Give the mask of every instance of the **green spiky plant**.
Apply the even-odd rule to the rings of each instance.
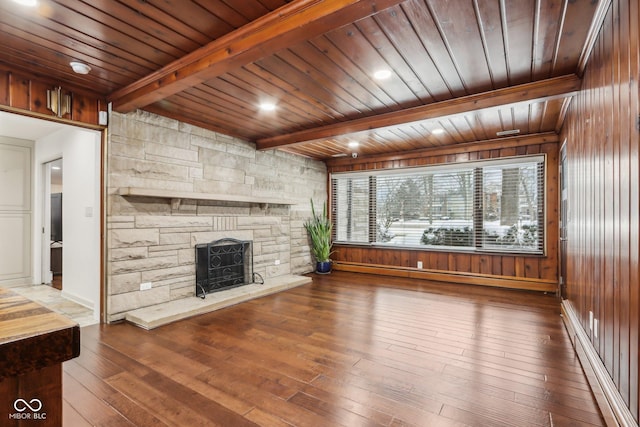
[[[330,260],[332,245],[331,239],[332,235],[332,224],[327,215],[326,207],[326,203],[324,203],[322,213],[320,214],[316,212],[313,201],[311,199],[312,217],[303,224],[308,233],[311,240],[311,251],[313,255],[318,262],[325,262]]]

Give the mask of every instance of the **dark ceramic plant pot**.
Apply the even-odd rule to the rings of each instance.
[[[318,261],[316,264],[316,273],[321,274],[329,274],[331,271],[331,261]]]

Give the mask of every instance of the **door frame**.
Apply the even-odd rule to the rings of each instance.
[[[95,125],[54,117],[40,113],[10,108],[0,105],[0,111],[7,113],[25,117],[58,123],[82,129],[91,130],[98,132],[100,136],[99,157],[100,168],[99,175],[99,223],[100,225],[99,236],[99,319],[100,323],[107,323],[106,312],[106,278],[105,273],[106,257],[107,251],[105,234],[106,226],[106,187],[107,179],[106,175],[107,169],[105,165],[107,157],[107,147],[108,127],[104,125]],[[31,230],[37,230],[39,235],[41,227],[38,223],[40,218],[39,212],[36,216],[32,214],[32,225]],[[31,271],[33,274],[35,268],[42,268],[36,267],[32,264]],[[32,179],[35,173],[35,167],[32,171]],[[35,143],[33,156],[35,160]],[[30,240],[35,243],[33,235]],[[38,197],[34,193],[33,198]],[[32,259],[34,254],[32,249]],[[38,239],[42,239],[41,235]]]
[[[567,233],[569,213],[568,202],[568,187],[567,154],[566,150],[567,144],[566,140],[560,145],[559,160],[559,227],[558,264],[559,294],[562,299],[567,299],[566,285],[567,267],[567,260],[568,238]]]
[[[52,282],[50,248],[51,220],[51,164],[54,160],[52,160],[41,163],[42,175],[42,193],[43,191],[42,214],[41,255],[41,284],[48,284]]]

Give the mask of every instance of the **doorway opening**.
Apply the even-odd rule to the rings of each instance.
[[[102,227],[103,215],[102,163],[105,144],[104,133],[101,129],[88,128],[0,111],[0,141],[23,141],[27,146],[22,157],[30,169],[25,169],[23,181],[18,181],[14,178],[3,180],[11,190],[24,189],[25,194],[23,198],[33,205],[29,212],[25,207],[24,236],[18,240],[24,244],[19,251],[14,246],[6,244],[6,239],[0,239],[0,252],[6,249],[10,254],[24,252],[24,270],[19,283],[8,282],[0,275],[0,283],[14,286],[52,284],[54,278],[64,277],[61,292],[54,289],[47,290],[58,294],[63,298],[90,309],[95,320],[102,320],[104,311],[102,259],[104,255]],[[52,195],[61,192],[63,196],[53,196],[54,207],[57,197],[63,206],[62,227],[56,231],[56,217],[52,225]],[[64,173],[64,183],[57,182],[55,175]],[[63,160],[60,169],[53,169],[56,160]],[[3,153],[0,160],[8,160]],[[0,205],[0,220],[3,213]],[[58,258],[55,252],[63,253]],[[19,230],[15,224],[12,229]]]
[[[42,163],[42,246],[41,269],[42,278],[41,283],[49,285],[57,289],[62,290],[62,267],[63,245],[62,222],[63,206],[62,157],[54,160]]]

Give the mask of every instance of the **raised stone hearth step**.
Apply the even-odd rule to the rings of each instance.
[[[303,276],[288,275],[266,279],[264,284],[251,284],[209,294],[203,299],[194,296],[135,310],[127,313],[124,319],[144,329],[152,329],[173,322],[194,316],[207,313],[239,303],[309,283],[313,279]]]

